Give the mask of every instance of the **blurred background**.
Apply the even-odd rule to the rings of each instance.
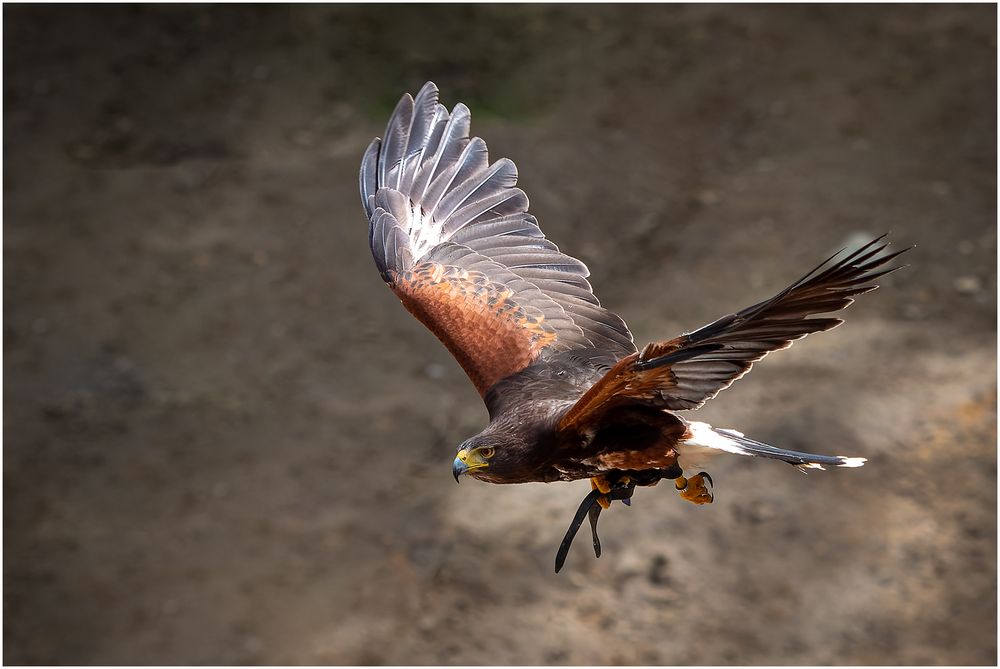
[[[996,8],[992,6],[6,6],[4,15],[4,662],[8,663],[993,664],[996,660]],[[558,577],[552,573],[553,554],[588,483],[504,486],[452,481],[450,465],[456,445],[485,426],[487,412],[455,361],[382,284],[370,257],[356,183],[359,158],[401,95],[429,79],[436,81],[448,106],[465,101],[494,158],[510,156],[546,234],[590,266],[597,295],[630,323],[638,343],[667,338],[772,295],[838,248],[889,231],[910,264],[849,310],[846,325],[772,356],[698,413],[699,418],[783,447],[868,457],[866,468],[803,475],[775,462],[737,460],[715,467],[716,503],[695,508],[665,487],[638,491],[632,509],[617,505],[602,521],[605,556],[595,561],[584,536]]]

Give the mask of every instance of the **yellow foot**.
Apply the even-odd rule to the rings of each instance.
[[[590,479],[592,488],[600,491],[603,495],[597,498],[597,502],[606,510],[610,507],[611,500],[606,495],[612,491],[612,485],[603,474]],[[631,482],[629,477],[623,477],[615,484],[619,487],[627,485]]]
[[[698,505],[713,503],[712,502],[714,498],[713,491],[713,485],[711,477],[706,472],[702,472],[690,478],[678,477],[675,481],[675,486],[683,499]]]
[[[592,490],[596,489],[605,494],[597,498],[597,501],[603,509],[608,509],[610,505],[610,501],[606,495],[611,491],[611,485],[603,475],[601,476],[593,477],[590,479]]]

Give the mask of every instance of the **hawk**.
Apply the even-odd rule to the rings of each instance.
[[[452,474],[500,484],[591,479],[592,491],[582,502],[556,556],[557,573],[585,516],[590,519],[596,556],[601,552],[596,526],[599,513],[615,499],[628,504],[636,486],[651,486],[668,478],[682,498],[699,505],[713,502],[713,480],[704,470],[712,457],[723,454],[777,459],[803,470],[862,466],[866,459],[789,451],[756,441],[739,432],[688,419],[679,413],[699,408],[749,371],[753,363],[809,334],[832,329],[843,321],[825,314],[845,309],[857,296],[877,288],[871,281],[898,268],[885,266],[902,251],[887,253],[884,235],[849,253],[839,252],[771,298],[725,316],[694,331],[638,349],[624,320],[602,306],[593,292],[585,263],[563,253],[543,234],[522,190],[516,188],[517,169],[506,157],[490,164],[484,140],[470,136],[470,110],[460,102],[450,112],[438,100],[438,87],[428,81],[415,97],[405,94],[392,113],[383,138],[375,138],[364,153],[360,171],[360,195],[369,219],[369,243],[379,273],[407,309],[436,335],[458,361],[485,402],[490,420],[485,429],[458,446]]]

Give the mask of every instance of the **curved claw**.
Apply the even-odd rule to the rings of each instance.
[[[679,478],[675,480],[675,484],[681,497],[686,500],[697,505],[709,504],[713,502],[714,498],[713,487],[714,489],[714,483],[710,475],[706,472],[698,472],[700,473],[689,478]]]

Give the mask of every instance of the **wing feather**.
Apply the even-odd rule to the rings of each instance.
[[[640,353],[623,358],[590,389],[560,421],[560,429],[578,429],[599,420],[604,411],[626,402],[673,410],[696,409],[748,372],[753,364],[771,352],[787,348],[795,341],[812,333],[829,330],[841,324],[843,320],[833,317],[808,318],[817,314],[841,310],[853,303],[853,297],[875,289],[870,281],[900,267],[882,267],[903,252],[883,253],[889,244],[879,244],[884,235],[834,263],[832,257],[804,277],[770,299],[719,319],[695,331],[667,341],[648,345]]]
[[[459,102],[441,128],[440,133],[433,133],[428,144],[429,157],[415,179],[412,190],[414,202],[421,205],[429,199],[428,190],[441,173],[456,162],[469,141],[471,115],[467,107]],[[429,150],[433,146],[433,151]]]
[[[466,214],[458,219],[462,223],[468,223],[480,214],[489,210],[489,206],[473,206],[479,203],[492,201],[495,197],[513,188],[517,181],[517,171],[513,162],[508,159],[502,159],[495,162],[484,171],[469,178],[442,197],[434,213],[435,218],[446,221],[462,207],[479,213],[471,215]]]
[[[557,303],[498,263],[460,245],[446,241],[409,270],[399,271],[390,270],[390,284],[406,308],[441,340],[456,358],[482,396],[498,381],[527,367],[545,350],[567,350],[566,342],[573,332],[582,340],[582,333]]]
[[[468,225],[484,221],[490,221],[513,214],[522,213],[528,206],[527,196],[520,189],[511,188],[506,190],[497,192],[483,199],[469,204],[462,209],[438,220],[443,221],[443,233],[449,237]]]
[[[359,191],[370,221],[369,242],[379,273],[412,312],[434,332],[457,357],[481,392],[482,384],[519,371],[545,352],[602,347],[618,358],[636,351],[630,332],[621,318],[603,308],[593,293],[585,264],[565,254],[542,234],[535,218],[527,212],[529,199],[516,185],[518,174],[515,164],[506,158],[490,164],[487,146],[481,138],[470,138],[470,110],[458,103],[450,113],[438,100],[438,89],[429,81],[413,99],[408,93],[401,98],[387,124],[384,138],[372,141],[362,159]],[[508,312],[520,314],[519,319],[483,316],[501,293]],[[509,355],[510,364],[501,364],[489,353],[489,346],[513,347],[522,353]],[[458,327],[483,329],[478,336]],[[471,310],[461,318],[457,310]]]
[[[477,171],[488,168],[488,152],[485,142],[479,138],[473,138],[467,143],[455,162],[444,169],[430,184],[423,199],[419,204],[431,219],[438,220],[443,220],[437,211],[442,199],[454,187],[460,186]]]
[[[413,114],[413,98],[408,94],[404,94],[398,103],[388,123],[380,152],[378,163],[378,183],[380,187],[396,187],[398,183],[398,176],[390,180],[390,173],[401,162],[407,142]]]
[[[517,239],[523,237],[533,241],[545,238],[532,215],[524,213],[515,213],[506,215],[457,230],[452,237],[452,241],[468,245],[479,243],[485,248],[492,248],[494,244],[500,244],[511,238]]]
[[[374,210],[374,197],[378,188],[377,173],[377,163],[381,142],[381,140],[376,138],[369,145],[362,159],[360,174],[360,190],[361,198],[370,219]]]
[[[423,152],[429,141],[429,136],[434,128],[438,111],[436,89],[425,85],[419,92],[413,103],[413,110],[405,148],[398,169],[397,179],[394,188],[402,192],[408,192],[412,187],[413,179],[420,164]]]

